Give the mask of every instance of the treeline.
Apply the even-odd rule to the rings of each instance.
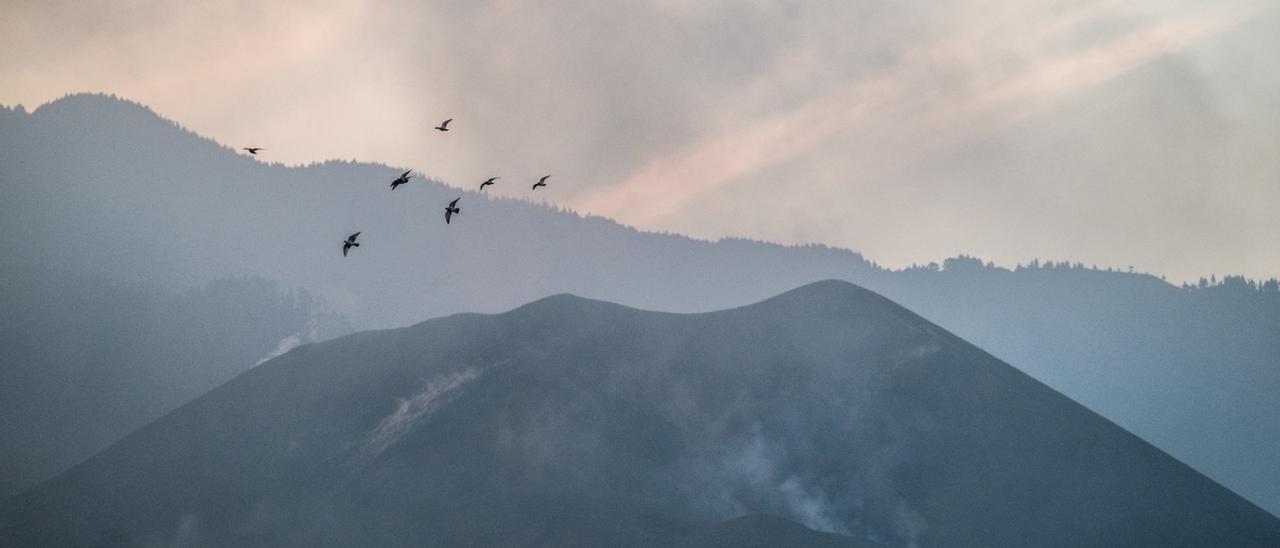
[[[1015,272],[1076,271],[1107,273],[1123,273],[1155,277],[1154,273],[1136,272],[1130,265],[1126,271],[1111,267],[1101,268],[1096,265],[1086,265],[1081,262],[1058,261],[1034,259],[1025,265],[1020,263],[1011,269],[998,266],[990,261],[984,262],[978,258],[961,254],[956,257],[945,259],[942,264],[931,262],[924,265],[914,264],[898,271],[903,272],[931,272],[996,271]],[[1273,278],[1258,280],[1240,275],[1227,275],[1219,279],[1215,274],[1207,278],[1202,277],[1195,283],[1184,282],[1178,286],[1183,289],[1206,289],[1221,288],[1229,290],[1244,290],[1268,293],[1280,293],[1280,278]],[[1165,280],[1165,276],[1159,276],[1160,280]]]

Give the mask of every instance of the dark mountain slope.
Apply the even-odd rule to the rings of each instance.
[[[723,522],[710,529],[687,538],[676,541],[675,546],[682,548],[704,547],[711,548],[868,548],[882,545],[876,542],[848,536],[817,532],[791,521],[767,515],[748,515]]]
[[[1280,542],[1280,521],[1122,429],[892,302],[848,283],[815,283],[755,305],[713,313],[682,315],[646,312],[562,294],[498,315],[457,315],[393,331],[367,332],[300,348],[244,374],[44,485],[6,504],[0,514],[1,539],[18,544],[67,544],[109,537],[145,543],[180,540],[219,545],[663,545],[682,540],[712,544],[756,526],[722,522],[749,513],[771,514],[864,542],[950,546],[1210,545],[1267,546]],[[785,538],[792,525],[762,526]]]

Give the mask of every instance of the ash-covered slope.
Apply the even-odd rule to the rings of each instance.
[[[0,545],[186,542],[217,545],[714,545],[763,534],[841,544],[964,546],[1200,545],[1273,546],[1280,542],[1280,521],[1124,430],[894,303],[846,282],[816,283],[748,307],[688,316],[647,312],[561,294],[499,315],[456,315],[392,331],[367,332],[300,348],[267,362],[133,435],[74,469],[5,504],[0,514]],[[728,520],[751,514],[771,514],[806,525],[766,519]]]

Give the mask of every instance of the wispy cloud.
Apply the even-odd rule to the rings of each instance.
[[[914,51],[891,73],[869,81],[859,81],[788,110],[755,120],[652,161],[648,166],[618,184],[593,193],[580,203],[584,209],[643,225],[680,213],[707,195],[731,185],[739,179],[809,152],[847,129],[872,122],[881,136],[887,129],[891,141],[908,145],[910,138],[927,135],[958,139],[957,128],[970,128],[979,117],[1004,119],[1115,77],[1158,56],[1176,52],[1244,20],[1254,10],[1248,7],[1207,15],[1195,15],[1134,30],[1108,41],[1026,64],[1022,70],[973,85],[971,93],[943,98],[928,86],[927,73],[952,50],[981,37],[966,33],[921,51]],[[1023,32],[1035,35],[1015,43],[1038,48],[1100,15],[1098,5],[1089,5],[1040,29],[1033,27]],[[945,143],[915,142],[915,146],[936,147]]]

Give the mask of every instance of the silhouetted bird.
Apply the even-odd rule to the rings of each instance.
[[[452,120],[452,118],[446,120],[433,129],[444,132],[449,131],[447,126]]]
[[[486,186],[493,185],[496,180],[501,177],[492,177],[481,183],[480,190],[483,191]]]
[[[252,155],[256,155],[260,150],[264,150],[263,148],[259,147],[248,147],[241,149],[248,152]]]
[[[550,177],[550,175],[542,177],[538,182],[533,185],[532,189],[535,190],[540,187],[544,187],[548,185],[545,183],[546,179]]]
[[[394,191],[397,186],[408,183],[411,177],[410,172],[411,174],[412,170],[408,170],[401,175],[395,180],[391,184],[391,190]]]
[[[355,241],[360,234],[360,232],[356,232],[348,237],[343,243],[342,251],[344,257],[348,255],[348,250],[352,247],[358,247],[361,245]]]
[[[446,224],[450,224],[451,216],[455,214],[460,214],[460,208],[456,207],[456,205],[460,199],[460,197],[452,201],[445,209],[445,214]]]

